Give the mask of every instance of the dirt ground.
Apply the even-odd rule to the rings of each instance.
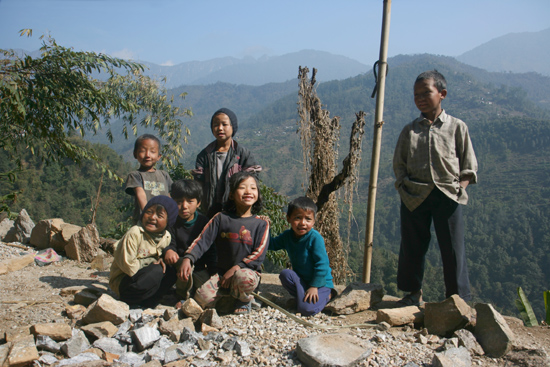
[[[72,296],[61,297],[60,291],[65,288],[73,286],[84,286],[98,288],[108,292],[108,276],[109,262],[107,258],[104,269],[93,269],[90,264],[64,259],[63,261],[40,267],[34,264],[29,265],[22,269],[10,272],[0,276],[0,343],[4,342],[4,336],[5,332],[21,327],[27,327],[37,323],[58,322],[70,322],[64,311],[66,306],[72,303]],[[515,344],[528,348],[545,350],[550,355],[550,326],[525,327],[520,319],[513,317],[504,317],[517,338]],[[289,297],[280,284],[276,274],[263,274],[261,292],[265,296],[283,307]],[[375,319],[377,311],[366,311],[346,316],[343,322],[347,324],[353,324],[369,322]],[[389,308],[396,299],[386,296],[384,301]],[[507,365],[494,360],[487,365],[502,366]],[[6,244],[0,242],[0,248],[6,248]],[[7,258],[4,251],[4,256],[0,257],[0,261]],[[10,256],[21,256],[19,253]]]

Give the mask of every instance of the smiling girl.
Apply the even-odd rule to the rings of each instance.
[[[224,206],[224,211],[215,215],[205,228],[201,234],[190,246],[184,256],[183,265],[183,278],[188,280],[192,270],[192,264],[204,254],[211,246],[215,244],[218,259],[217,268],[217,273],[198,289],[195,295],[195,300],[203,307],[214,307],[216,302],[219,298],[221,289],[229,290],[229,294],[235,299],[234,312],[238,314],[250,312],[250,304],[253,298],[251,293],[259,285],[261,268],[269,243],[269,221],[256,215],[261,210],[262,200],[257,179],[251,172],[238,172],[230,178],[230,186],[229,199]]]

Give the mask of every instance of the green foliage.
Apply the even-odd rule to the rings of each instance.
[[[543,294],[545,310],[546,310],[546,314],[545,321],[547,325],[550,325],[550,292],[549,290],[545,290]]]
[[[523,320],[525,325],[529,327],[534,326],[538,326],[537,320],[530,303],[521,287],[517,287],[518,298],[515,302],[518,309]]]
[[[179,161],[178,164],[168,171],[171,178],[174,182],[183,179],[193,179],[193,177],[190,170],[185,169],[183,165]]]
[[[157,82],[142,74],[143,68],[141,64],[90,52],[78,52],[58,45],[52,37],[43,41],[40,58],[19,57],[11,50],[0,50],[5,58],[0,61],[0,133],[3,137],[0,143],[0,149],[8,153],[10,157],[20,164],[21,156],[27,149],[46,163],[60,162],[67,158],[78,163],[91,159],[111,177],[120,178],[95,152],[72,142],[68,137],[76,135],[83,137],[88,133],[96,134],[102,127],[109,127],[112,120],[122,120],[121,133],[125,138],[137,134],[139,126],[154,128],[166,143],[163,147],[163,163],[169,167],[174,166],[183,153],[182,143],[190,132],[183,124],[182,117],[191,114],[190,110],[173,106],[174,99],[168,97],[165,89]],[[114,133],[109,128],[105,131],[111,143]],[[23,30],[20,34],[30,36],[31,30]],[[103,80],[95,79],[100,75],[104,76]],[[126,72],[123,76],[119,71]]]
[[[262,183],[260,185],[260,190],[263,200],[263,210],[258,214],[270,217],[270,235],[274,237],[280,234],[285,230],[289,228],[284,210],[288,202],[288,198],[285,196],[278,193],[272,188]],[[269,267],[269,271],[285,268],[289,260],[285,250],[280,250],[278,251],[268,251],[267,258],[274,267]]]
[[[57,163],[46,164],[28,150],[20,156],[21,164],[11,161],[8,153],[0,150],[0,172],[7,172],[18,170],[16,180],[4,182],[0,187],[0,196],[8,196],[15,192],[19,194],[9,203],[11,212],[16,213],[25,208],[30,217],[36,222],[40,220],[52,218],[61,218],[70,223],[82,226],[90,223],[92,215],[92,206],[95,202],[102,175],[101,169],[96,166],[93,161],[84,161],[80,165],[66,158]],[[126,209],[122,211],[116,208],[122,207],[129,203],[133,209],[133,202],[123,189],[117,180],[103,180],[95,220],[101,235],[105,236],[116,224],[130,217],[131,210]],[[102,161],[109,165],[116,174],[124,175],[132,169],[130,164],[123,161],[122,157],[106,146],[87,142],[75,137],[70,139],[71,144],[95,152]]]

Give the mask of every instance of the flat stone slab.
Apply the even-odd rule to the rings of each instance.
[[[370,343],[347,334],[322,334],[299,340],[297,344],[296,352],[298,357],[303,364],[310,367],[345,366],[351,366],[366,358],[371,354],[373,347]]]

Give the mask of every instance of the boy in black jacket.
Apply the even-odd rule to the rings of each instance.
[[[197,209],[201,204],[202,192],[202,186],[196,181],[184,179],[174,182],[171,187],[171,194],[178,206],[179,210],[178,216],[174,225],[169,230],[172,237],[170,245],[164,249],[163,254],[164,262],[175,267],[178,277],[176,284],[176,293],[182,299],[187,299],[192,288],[200,287],[216,270],[217,259],[215,246],[209,249],[194,265],[193,277],[188,280],[183,280],[181,272],[182,258],[189,246],[198,236],[208,222],[208,218],[200,213]]]

